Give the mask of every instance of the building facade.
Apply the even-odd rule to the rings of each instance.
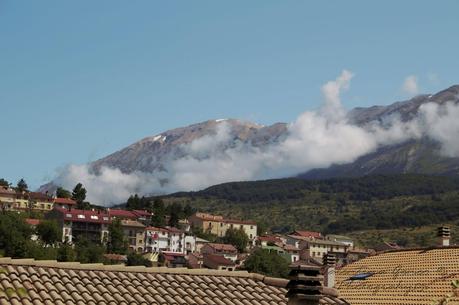
[[[226,219],[221,216],[198,212],[188,218],[191,227],[198,228],[204,232],[210,233],[219,237],[224,237],[229,229],[242,229],[249,238],[250,245],[254,245],[257,237],[257,227],[256,223],[252,221],[234,220],[230,219]]]

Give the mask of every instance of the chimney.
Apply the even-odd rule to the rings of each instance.
[[[288,299],[288,305],[318,305],[323,296],[323,285],[322,287],[323,277],[320,273],[321,266],[305,265],[294,265],[289,274],[289,278],[290,280],[287,286],[288,291],[286,295]]]
[[[330,288],[334,288],[335,284],[335,273],[336,257],[334,254],[329,253],[325,254],[324,254],[323,258],[324,272],[324,286]]]
[[[442,226],[438,228],[437,235],[439,241],[439,245],[441,246],[445,246],[445,247],[450,245],[450,227],[448,226]]]

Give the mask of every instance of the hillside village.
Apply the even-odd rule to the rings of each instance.
[[[455,260],[459,255],[459,247],[450,244],[451,232],[448,226],[440,227],[437,233],[437,243],[426,248],[403,248],[394,243],[386,242],[373,249],[360,248],[347,236],[302,230],[296,230],[284,234],[260,232],[255,221],[231,219],[194,210],[187,218],[176,219],[176,226],[170,226],[171,215],[161,214],[160,225],[154,223],[158,220],[153,210],[106,208],[89,205],[79,198],[68,198],[21,190],[17,187],[1,186],[0,191],[1,222],[0,250],[5,258],[0,258],[0,266],[7,269],[0,276],[10,282],[10,276],[24,275],[21,258],[33,258],[26,262],[33,273],[36,268],[45,277],[47,272],[65,273],[90,267],[95,277],[101,279],[106,270],[112,270],[129,276],[138,271],[157,276],[163,273],[186,277],[191,281],[198,281],[201,275],[231,277],[237,283],[250,275],[252,288],[262,293],[257,303],[253,295],[238,294],[229,288],[214,287],[215,296],[210,300],[206,295],[212,295],[207,285],[202,296],[189,297],[191,292],[165,291],[138,295],[146,286],[138,286],[124,296],[115,295],[115,303],[125,302],[139,304],[146,302],[162,304],[219,304],[218,299],[229,301],[221,304],[238,304],[248,297],[250,304],[368,304],[370,299],[375,304],[392,304],[395,299],[400,304],[458,304],[456,276],[459,266]],[[24,303],[35,298],[34,292],[44,279],[36,277],[30,292],[22,293],[23,287],[10,287],[0,295],[0,304],[9,304],[13,299]],[[22,244],[33,244],[35,248],[25,247],[9,232],[28,232],[29,241],[23,240]],[[96,295],[83,294],[80,298],[81,304],[96,302]],[[172,285],[176,280],[165,277],[162,281],[163,285]],[[48,298],[56,305],[62,296],[55,295]],[[77,280],[92,283],[83,274]],[[50,288],[44,290],[40,299],[52,292]],[[122,290],[124,285],[121,281],[116,288]],[[152,206],[164,204],[157,200]],[[53,228],[57,233],[51,239]],[[134,302],[131,293],[139,299]],[[80,262],[65,265],[73,261]]]
[[[11,187],[0,187],[1,210],[5,212],[17,212],[24,216],[24,221],[34,229],[42,222],[53,221],[59,230],[59,237],[55,242],[74,246],[82,239],[98,245],[107,245],[111,238],[110,224],[119,223],[127,249],[117,249],[117,253],[104,253],[105,261],[127,262],[127,253],[135,253],[144,258],[144,263],[149,266],[185,267],[194,268],[206,268],[231,271],[245,268],[244,263],[255,249],[262,249],[280,256],[288,263],[298,263],[310,259],[320,262],[325,254],[332,253],[337,257],[339,265],[344,265],[370,255],[374,250],[357,248],[349,237],[337,235],[323,235],[318,232],[296,230],[287,234],[268,234],[264,231],[260,236],[255,221],[228,219],[222,216],[199,212],[195,212],[187,218],[178,220],[177,227],[168,225],[158,226],[152,223],[153,212],[145,210],[110,208],[99,208],[79,209],[76,200],[69,198],[62,198],[40,193],[24,191],[20,192]],[[224,239],[234,232],[242,234],[242,244]],[[40,240],[39,236],[35,233],[30,237],[35,240]],[[164,223],[169,223],[165,215]]]

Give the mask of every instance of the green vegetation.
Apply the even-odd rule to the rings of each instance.
[[[4,178],[0,178],[0,186],[7,187],[11,186],[10,185],[10,183],[6,180]]]
[[[272,253],[267,250],[262,249],[258,248],[251,254],[244,264],[246,270],[250,272],[263,274],[274,277],[282,277],[287,278],[289,271],[289,264],[287,260],[275,253]]]
[[[72,197],[72,193],[69,191],[61,187],[58,187],[56,191],[56,197],[61,198],[70,198]]]
[[[72,196],[71,198],[77,202],[77,208],[80,209],[86,209],[90,208],[90,203],[85,201],[87,192],[86,190],[81,183],[78,183],[74,188],[72,192]]]
[[[21,193],[26,191],[28,190],[28,186],[24,179],[20,179],[17,184],[16,189],[17,191]]]
[[[222,239],[223,243],[231,244],[238,249],[239,252],[245,252],[249,241],[249,239],[247,235],[242,228],[238,229],[231,228],[227,230],[225,235]]]
[[[43,220],[37,225],[36,230],[38,235],[41,241],[46,245],[52,245],[59,241],[61,238],[61,231],[56,221],[52,220]]]
[[[109,226],[109,239],[107,243],[107,252],[110,253],[121,254],[125,254],[127,251],[128,246],[124,236],[122,227],[120,219],[116,219],[110,223]]]
[[[459,179],[453,177],[409,175],[377,176],[320,180],[305,180],[292,178],[262,181],[226,183],[197,192],[183,192],[161,197],[167,206],[176,203],[184,205],[189,204],[200,211],[223,215],[227,217],[254,220],[262,226],[262,231],[269,230],[283,233],[296,229],[316,230],[326,233],[337,233],[355,236],[360,245],[373,245],[383,240],[397,241],[408,246],[419,246],[432,244],[434,236],[426,231],[434,228],[440,224],[459,225]],[[458,234],[453,234],[453,242],[459,241]]]
[[[152,262],[145,258],[140,254],[132,252],[127,255],[127,260],[126,265],[129,266],[139,266],[152,267]]]

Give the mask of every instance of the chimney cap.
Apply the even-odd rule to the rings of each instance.
[[[438,226],[437,232],[437,236],[440,237],[450,237],[450,227],[448,226],[440,226],[439,228]]]

